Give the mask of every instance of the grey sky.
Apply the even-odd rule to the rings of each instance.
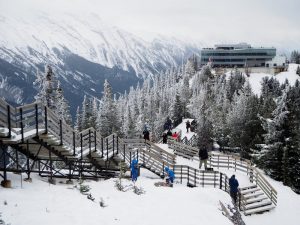
[[[147,1],[141,0],[38,0],[0,0],[0,14],[2,9],[8,10],[9,7],[14,10],[31,12],[34,13],[36,9],[42,9],[51,12],[68,12],[77,13],[96,12],[103,20],[136,34],[143,38],[148,39],[152,37],[154,33],[181,38],[187,38],[209,44],[219,43],[240,42],[247,42],[257,45],[263,45],[292,48],[300,48],[300,0],[149,0]]]

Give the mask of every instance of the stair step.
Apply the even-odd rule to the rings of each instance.
[[[260,189],[258,188],[254,188],[250,189],[246,189],[241,191],[241,194],[245,195],[246,194],[258,191],[260,191]]]
[[[250,193],[242,196],[246,199],[253,198],[257,197],[261,195],[264,195],[264,192],[260,191],[256,191],[255,193]]]
[[[252,186],[242,187],[244,188],[239,188],[241,191],[255,188],[258,186],[256,185],[250,185]]]
[[[244,207],[246,211],[247,210],[257,208],[264,206],[270,205],[273,203],[268,199],[266,199],[259,202],[255,202],[250,204],[248,204]]]
[[[253,209],[245,210],[244,213],[245,215],[249,215],[257,213],[260,213],[274,209],[276,207],[273,205],[268,205],[266,206]]]
[[[268,199],[268,197],[264,195],[258,197],[257,198],[247,199],[246,200],[246,204],[250,204],[255,202],[259,202],[263,200]]]

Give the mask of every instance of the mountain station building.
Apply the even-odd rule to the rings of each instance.
[[[233,68],[231,67],[264,67],[267,65],[266,62],[271,62],[276,55],[276,48],[272,47],[269,48],[265,47],[253,47],[246,43],[241,43],[237,44],[221,44],[215,45],[215,48],[203,48],[201,51],[201,55],[200,64],[205,65],[210,62],[213,67]]]

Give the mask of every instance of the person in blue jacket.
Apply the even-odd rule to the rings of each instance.
[[[229,180],[230,191],[230,195],[232,198],[234,202],[235,204],[237,200],[237,196],[239,184],[236,178],[235,179],[235,175],[234,176],[233,174]]]
[[[166,180],[168,185],[169,184],[172,188],[173,184],[175,178],[174,171],[170,169],[168,168],[170,167],[165,167],[165,171],[167,174],[168,178]]]
[[[131,177],[133,182],[137,181],[138,173],[138,161],[137,159],[133,159],[130,166],[131,170]]]

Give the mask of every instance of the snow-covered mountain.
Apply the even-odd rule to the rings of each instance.
[[[62,82],[69,101],[80,96],[80,102],[84,93],[97,96],[101,94],[103,79],[110,80],[115,91],[123,91],[136,84],[140,78],[153,76],[163,70],[177,66],[191,54],[199,52],[200,46],[173,39],[159,37],[150,42],[142,39],[121,29],[106,24],[95,14],[80,15],[70,14],[52,14],[43,12],[12,15],[0,9],[0,84],[2,88],[1,94],[5,94],[8,90],[12,90],[13,96],[3,96],[14,102],[19,103],[32,100],[33,96],[32,83],[37,70],[43,71],[46,64],[51,64]]]

